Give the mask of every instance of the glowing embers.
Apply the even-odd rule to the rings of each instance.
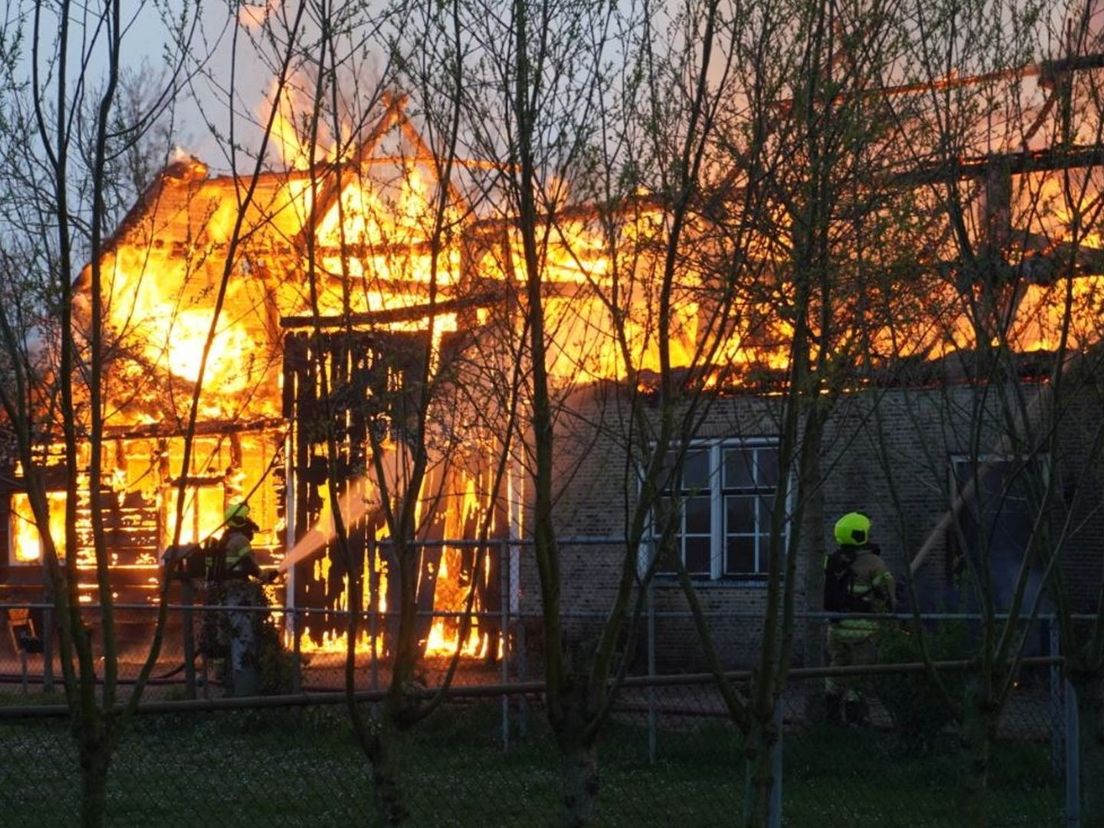
[[[437,569],[435,600],[435,609],[443,615],[434,618],[425,646],[426,655],[453,655],[458,648],[463,657],[484,658],[497,630],[497,619],[490,618],[479,600],[472,602],[473,611],[483,613],[470,618],[466,637],[460,639],[468,598],[468,593],[477,578],[485,584],[493,572],[491,550],[481,552],[470,548],[445,548],[442,552]]]
[[[468,602],[473,562],[471,549],[438,548],[421,551],[441,551],[430,588],[435,589],[432,613],[418,612],[417,623],[418,649],[427,657],[453,656],[458,648],[462,657],[483,658],[497,639],[499,618],[486,612],[479,595],[473,603],[466,634],[460,639]],[[373,571],[368,581],[373,585],[361,587],[368,595],[365,608],[358,619],[354,651],[358,655],[388,656],[399,625],[399,609],[393,596],[389,605],[393,574],[383,555],[375,555],[368,561]],[[334,606],[326,610],[301,610],[300,651],[307,654],[346,654],[348,646],[347,622],[349,586],[347,575],[343,580],[344,588]],[[316,579],[325,580],[331,563],[325,556],[319,556],[311,563]],[[487,575],[491,569],[489,556],[481,555],[477,563]],[[326,624],[313,620],[324,615]],[[419,570],[426,566],[423,558],[419,563]],[[340,616],[340,623],[334,624],[335,616]]]
[[[301,607],[296,614],[300,650],[305,653],[343,654],[348,651],[349,575],[334,579],[336,562],[344,559],[342,532],[357,551],[362,605],[354,648],[356,654],[386,658],[394,648],[399,629],[401,567],[409,567],[409,575],[417,580],[414,632],[419,652],[427,656],[450,656],[458,651],[465,657],[484,657],[497,638],[499,615],[489,610],[501,587],[495,555],[501,554],[499,543],[480,550],[470,543],[441,541],[416,541],[399,549],[388,539],[375,487],[369,475],[349,480],[336,504],[342,521],[335,521],[328,480],[317,487],[322,506],[315,523],[289,551],[280,565],[281,572],[293,569],[310,584],[331,585],[325,607]],[[479,507],[473,482],[458,487],[443,508],[447,516],[460,515],[476,521]],[[394,491],[404,471],[397,452],[389,452],[382,466],[388,470],[388,489]],[[462,528],[447,517],[442,530],[460,533]],[[470,605],[470,624],[463,623]]]

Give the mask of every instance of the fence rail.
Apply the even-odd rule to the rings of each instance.
[[[112,784],[113,824],[128,825],[144,819],[165,825],[260,824],[319,825],[372,820],[371,778],[346,721],[342,653],[298,651],[282,638],[296,676],[295,691],[250,698],[224,697],[213,670],[197,669],[198,685],[189,692],[182,668],[185,619],[226,612],[264,613],[264,608],[173,605],[166,643],[143,701],[120,746]],[[961,765],[960,726],[919,662],[911,661],[844,668],[794,667],[775,712],[782,739],[776,758],[777,818],[789,826],[952,825]],[[524,631],[534,615],[513,613],[501,657],[463,660],[443,710],[408,738],[409,791],[448,790],[447,803],[415,805],[414,825],[558,825],[558,755],[542,714],[543,685],[538,671],[527,671]],[[662,629],[649,625],[645,656],[628,666],[600,751],[603,784],[599,825],[729,825],[743,795],[741,740],[712,676],[699,673],[656,674],[654,653],[666,645]],[[1016,689],[1001,716],[991,778],[991,825],[1075,825],[1078,792],[1077,725],[1048,618],[1023,634],[1039,638],[1042,655],[1024,659]],[[57,685],[56,647],[21,648],[18,637],[0,629],[0,736],[7,752],[0,766],[0,811],[12,825],[72,825],[78,768]],[[869,724],[860,728],[833,728],[816,711],[828,676],[858,677],[870,701]],[[383,696],[388,677],[385,652],[369,649],[355,655],[356,701],[369,706]],[[146,651],[147,605],[120,606],[140,634],[121,634],[121,681],[133,681]],[[269,790],[264,800],[236,794],[211,810],[212,776],[239,771],[249,767],[245,788]],[[48,604],[5,604],[1,616],[37,619],[41,639],[50,628]],[[936,614],[922,619],[936,638],[946,629],[968,629],[978,619],[965,614]],[[445,665],[443,656],[426,658],[416,694],[436,693]],[[971,661],[949,658],[936,665],[951,682],[970,673]],[[714,612],[710,620],[715,626],[756,620],[753,613]],[[278,606],[269,610],[278,622],[305,616],[307,611]],[[799,620],[818,636],[826,615],[812,612]],[[737,685],[750,679],[746,669],[726,674]],[[269,765],[296,780],[284,785]],[[365,622],[374,615],[384,627],[387,613],[364,613]],[[457,613],[424,613],[454,619]]]
[[[128,726],[118,748],[108,795],[108,825],[330,825],[373,821],[371,771],[351,736],[342,693],[150,702]],[[830,727],[809,718],[809,701],[820,693],[822,671],[795,672],[776,712],[782,738],[776,764],[779,815],[786,826],[944,826],[956,823],[961,761],[958,727],[950,718],[928,718],[931,688],[917,681],[917,669],[896,670],[887,665],[866,673],[874,700],[870,724],[860,728]],[[542,715],[540,683],[519,684],[455,687],[446,707],[403,739],[401,788],[410,803],[413,825],[559,825],[558,754]],[[741,740],[710,677],[635,677],[623,687],[600,747],[599,825],[730,825],[741,804],[743,776]],[[1056,776],[1047,735],[1054,724],[1043,679],[1051,660],[1025,665],[1025,686],[1005,711],[992,757],[990,825],[1063,825],[1065,784],[1061,768]],[[0,809],[7,825],[70,825],[75,823],[79,778],[73,738],[53,705],[38,714],[21,704],[18,716],[0,715],[5,762],[0,765]],[[501,703],[507,703],[513,737],[507,751],[498,743]],[[381,694],[366,690],[357,697],[367,704]]]

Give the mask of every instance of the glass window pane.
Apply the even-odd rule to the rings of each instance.
[[[768,532],[771,525],[771,517],[773,512],[774,500],[774,493],[767,495],[761,495],[757,498],[758,502],[758,512],[759,522],[757,528],[759,532]]]
[[[752,464],[753,456],[753,451],[743,448],[726,448],[724,452],[724,488],[751,488],[754,484]]]
[[[761,573],[766,572],[768,565],[768,556],[770,552],[770,534],[760,534],[758,537],[758,552],[757,571]],[[782,537],[782,547],[779,553],[784,556],[786,552],[785,546],[786,542],[786,536]]]
[[[688,537],[685,541],[685,559],[687,571],[692,575],[711,575],[711,543],[709,537]]]
[[[677,491],[677,480],[676,467],[677,455],[673,452],[667,452],[664,458],[663,464],[658,481],[662,491],[667,492]]]
[[[726,546],[725,574],[745,574],[755,572],[755,537],[728,537]]]
[[[667,545],[659,548],[658,553],[659,558],[656,571],[662,573],[668,574],[677,572],[677,557],[680,547],[680,542],[676,537]]]
[[[730,495],[725,497],[726,507],[726,533],[730,535],[737,533],[752,533],[756,530],[755,521],[755,512],[756,500],[755,496],[739,495]]]
[[[691,497],[685,501],[685,513],[686,517],[685,532],[693,534],[710,534],[712,529],[711,518],[711,497]]]
[[[974,464],[970,461],[959,459],[954,461],[954,472],[960,493],[976,483],[973,497],[984,503],[994,502],[1000,500],[1016,470],[1012,462],[1005,460],[983,460],[979,463],[975,474]]]
[[[709,461],[710,453],[708,449],[700,449],[686,452],[683,469],[683,491],[698,491],[709,490]]]
[[[979,469],[978,474],[980,485],[980,497],[983,502],[993,504],[1002,502],[1005,497],[1014,472],[1012,463],[1004,461],[986,463]]]
[[[779,477],[779,456],[777,448],[761,448],[756,451],[757,475],[757,482],[759,487],[776,487]]]
[[[668,520],[677,519],[677,501],[671,498],[657,498],[655,508],[653,512],[653,532],[657,535],[664,533]]]

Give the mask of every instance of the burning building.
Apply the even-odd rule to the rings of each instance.
[[[344,608],[347,567],[332,551],[334,521],[328,487],[335,484],[356,559],[372,558],[374,601],[382,610],[387,604],[385,551],[376,558],[374,541],[383,524],[368,465],[369,430],[401,478],[407,451],[401,434],[411,413],[407,389],[428,359],[439,360],[488,299],[473,282],[455,211],[472,209],[454,203],[443,218],[452,241],[438,244],[429,238],[435,173],[432,156],[406,118],[401,99],[390,100],[355,159],[318,169],[259,174],[245,195],[239,178],[211,176],[202,161],[185,157],[168,166],[131,210],[102,259],[110,367],[104,387],[107,485],[97,496],[105,514],[113,583],[124,601],[156,598],[161,549],[199,541],[219,531],[227,504],[246,499],[262,531],[253,541],[263,565],[277,566],[293,547],[300,565],[288,567],[287,604],[333,610]],[[450,509],[424,509],[419,538],[467,537],[482,497],[481,471],[464,465],[460,453],[444,452],[449,424],[438,417],[424,503],[435,502],[449,486]],[[19,598],[40,594],[40,544],[24,495],[16,487],[5,495],[5,596]],[[473,579],[471,554],[426,546],[421,585],[427,610],[449,592],[432,583],[452,567]],[[76,550],[83,600],[95,601],[89,509],[92,498],[85,482],[78,510],[79,545]],[[335,623],[319,616],[305,633],[304,646],[325,646]],[[54,537],[63,536],[64,481],[57,477],[51,497]],[[504,516],[487,519],[491,535],[505,533]],[[481,599],[485,608],[498,600],[498,583]],[[75,292],[88,295],[87,267]],[[336,455],[322,450],[333,439]]]
[[[182,158],[165,169],[120,226],[101,262],[111,365],[105,381],[106,486],[94,495],[104,510],[116,589],[140,601],[156,594],[161,549],[216,533],[228,504],[245,498],[263,532],[253,542],[264,565],[287,570],[285,604],[319,613],[307,619],[304,647],[331,646],[341,623],[323,612],[348,609],[350,567],[363,568],[367,606],[383,611],[396,605],[387,511],[404,486],[415,480],[412,519],[421,551],[415,590],[420,609],[457,612],[475,583],[478,610],[535,611],[538,577],[519,545],[527,533],[527,448],[511,439],[527,422],[518,252],[507,197],[486,183],[495,165],[461,160],[443,187],[441,163],[414,128],[400,98],[392,98],[351,156],[248,177],[215,176],[196,158]],[[644,394],[662,366],[657,343],[663,337],[684,380],[710,392],[711,404],[688,443],[685,469],[664,494],[684,504],[675,542],[684,567],[701,582],[725,588],[705,591],[707,610],[754,609],[762,602],[771,497],[779,483],[778,387],[784,380],[792,321],[774,310],[792,299],[779,241],[763,229],[736,254],[725,249],[739,183],[721,178],[717,200],[697,209],[667,330],[657,332],[652,277],[661,264],[665,206],[645,193],[619,206],[617,245],[602,228],[608,214],[593,204],[563,210],[545,238],[544,299],[564,475],[556,519],[563,538],[615,539],[625,534],[625,494],[632,489],[632,447],[621,416],[626,395]],[[999,268],[966,267],[945,230],[902,278],[891,255],[871,254],[870,263],[891,276],[847,293],[836,312],[850,316],[863,349],[844,353],[864,366],[832,393],[841,399],[826,426],[826,514],[863,506],[881,527],[893,527],[902,504],[908,508],[903,534],[883,538],[892,565],[901,570],[947,508],[946,492],[915,481],[889,502],[886,462],[946,463],[944,479],[953,490],[957,456],[924,457],[924,434],[946,424],[945,409],[966,408],[973,386],[954,382],[955,360],[980,351],[994,313],[1022,374],[1042,390],[1052,372],[1031,367],[1052,357],[1060,341],[1085,354],[1099,344],[1102,294],[1097,231],[1070,239],[1056,172],[1073,170],[1091,180],[1099,155],[1046,150],[1046,103],[1024,143],[947,163],[897,165],[892,190],[911,194],[936,184],[961,190],[974,218],[970,233]],[[618,575],[617,556],[584,542],[566,544],[565,598],[575,611],[601,614]],[[7,560],[0,577],[6,597],[40,584],[38,539],[23,493],[6,492]],[[455,646],[455,626],[442,619],[422,630],[422,643]],[[737,259],[748,289],[736,298],[713,283]],[[677,584],[661,575],[655,588],[660,609],[681,601]],[[74,555],[87,566],[89,491],[78,512],[83,534]],[[1032,76],[1043,100],[1057,88],[1052,68]],[[994,467],[1017,456],[992,429]],[[916,568],[953,557],[947,537]],[[879,405],[893,424],[868,440]],[[92,602],[96,588],[92,576],[81,588]],[[477,554],[493,542],[507,554]],[[964,457],[971,442],[956,434]],[[60,522],[63,499],[51,499]]]

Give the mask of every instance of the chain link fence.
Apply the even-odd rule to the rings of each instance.
[[[110,825],[309,825],[374,824],[372,771],[354,737],[342,693],[344,661],[338,652],[298,652],[285,636],[281,653],[291,667],[285,695],[228,699],[218,677],[218,659],[196,655],[191,687],[184,671],[184,630],[199,631],[204,613],[230,609],[175,609],[142,713],[127,726],[112,764],[107,804]],[[944,693],[961,696],[969,671],[942,670],[943,691],[915,664],[851,669],[867,708],[867,723],[847,728],[824,723],[822,703],[828,669],[794,669],[777,709],[782,748],[775,760],[783,826],[947,826],[959,821],[965,762],[960,724]],[[516,658],[463,658],[446,705],[393,743],[402,792],[414,825],[559,825],[561,800],[559,754],[545,719],[538,675],[520,676]],[[632,666],[599,744],[600,787],[597,825],[732,825],[742,805],[746,775],[742,739],[711,676],[655,675]],[[56,655],[19,637],[20,607],[7,607],[11,621],[0,644],[0,745],[0,814],[4,825],[75,825],[80,786],[76,747],[60,704]],[[1064,825],[1068,729],[1058,662],[1042,658],[1025,664],[1000,718],[989,780],[989,825]],[[368,650],[357,657],[356,685],[367,694],[387,684],[384,653]],[[146,639],[122,635],[120,677],[133,680],[145,654]],[[430,690],[440,682],[446,660],[427,658],[417,682]],[[34,606],[29,617],[48,630],[48,607]],[[137,608],[123,608],[137,629],[149,617]],[[376,707],[364,700],[364,715],[371,721]],[[948,628],[956,619],[931,620]],[[882,657],[895,655],[889,641]]]
[[[223,710],[166,710],[141,715],[132,723],[118,747],[108,794],[109,825],[309,825],[372,824],[371,771],[352,735],[344,705],[320,704]],[[843,729],[808,723],[806,693],[819,691],[817,679],[795,681],[783,700],[782,823],[797,826],[942,826],[956,824],[962,760],[954,726],[930,734],[919,744],[889,725],[888,713],[878,705],[868,727]],[[601,783],[598,825],[731,825],[740,809],[744,774],[741,741],[712,684],[696,683],[653,686],[641,683],[626,689],[600,744]],[[558,757],[536,695],[523,707],[506,692],[514,731],[509,750],[502,750],[498,702],[458,698],[397,743],[396,752],[403,793],[414,825],[559,825]],[[7,825],[73,825],[79,788],[74,742],[63,719],[27,718],[0,720],[5,759],[0,774],[0,805]],[[996,747],[990,784],[990,825],[1058,825],[1062,822],[1061,780],[1054,775],[1047,735],[1049,720],[1043,699],[1024,699],[1008,709]],[[889,674],[881,679],[915,681],[915,675]],[[649,715],[659,721],[655,731],[646,725]]]

